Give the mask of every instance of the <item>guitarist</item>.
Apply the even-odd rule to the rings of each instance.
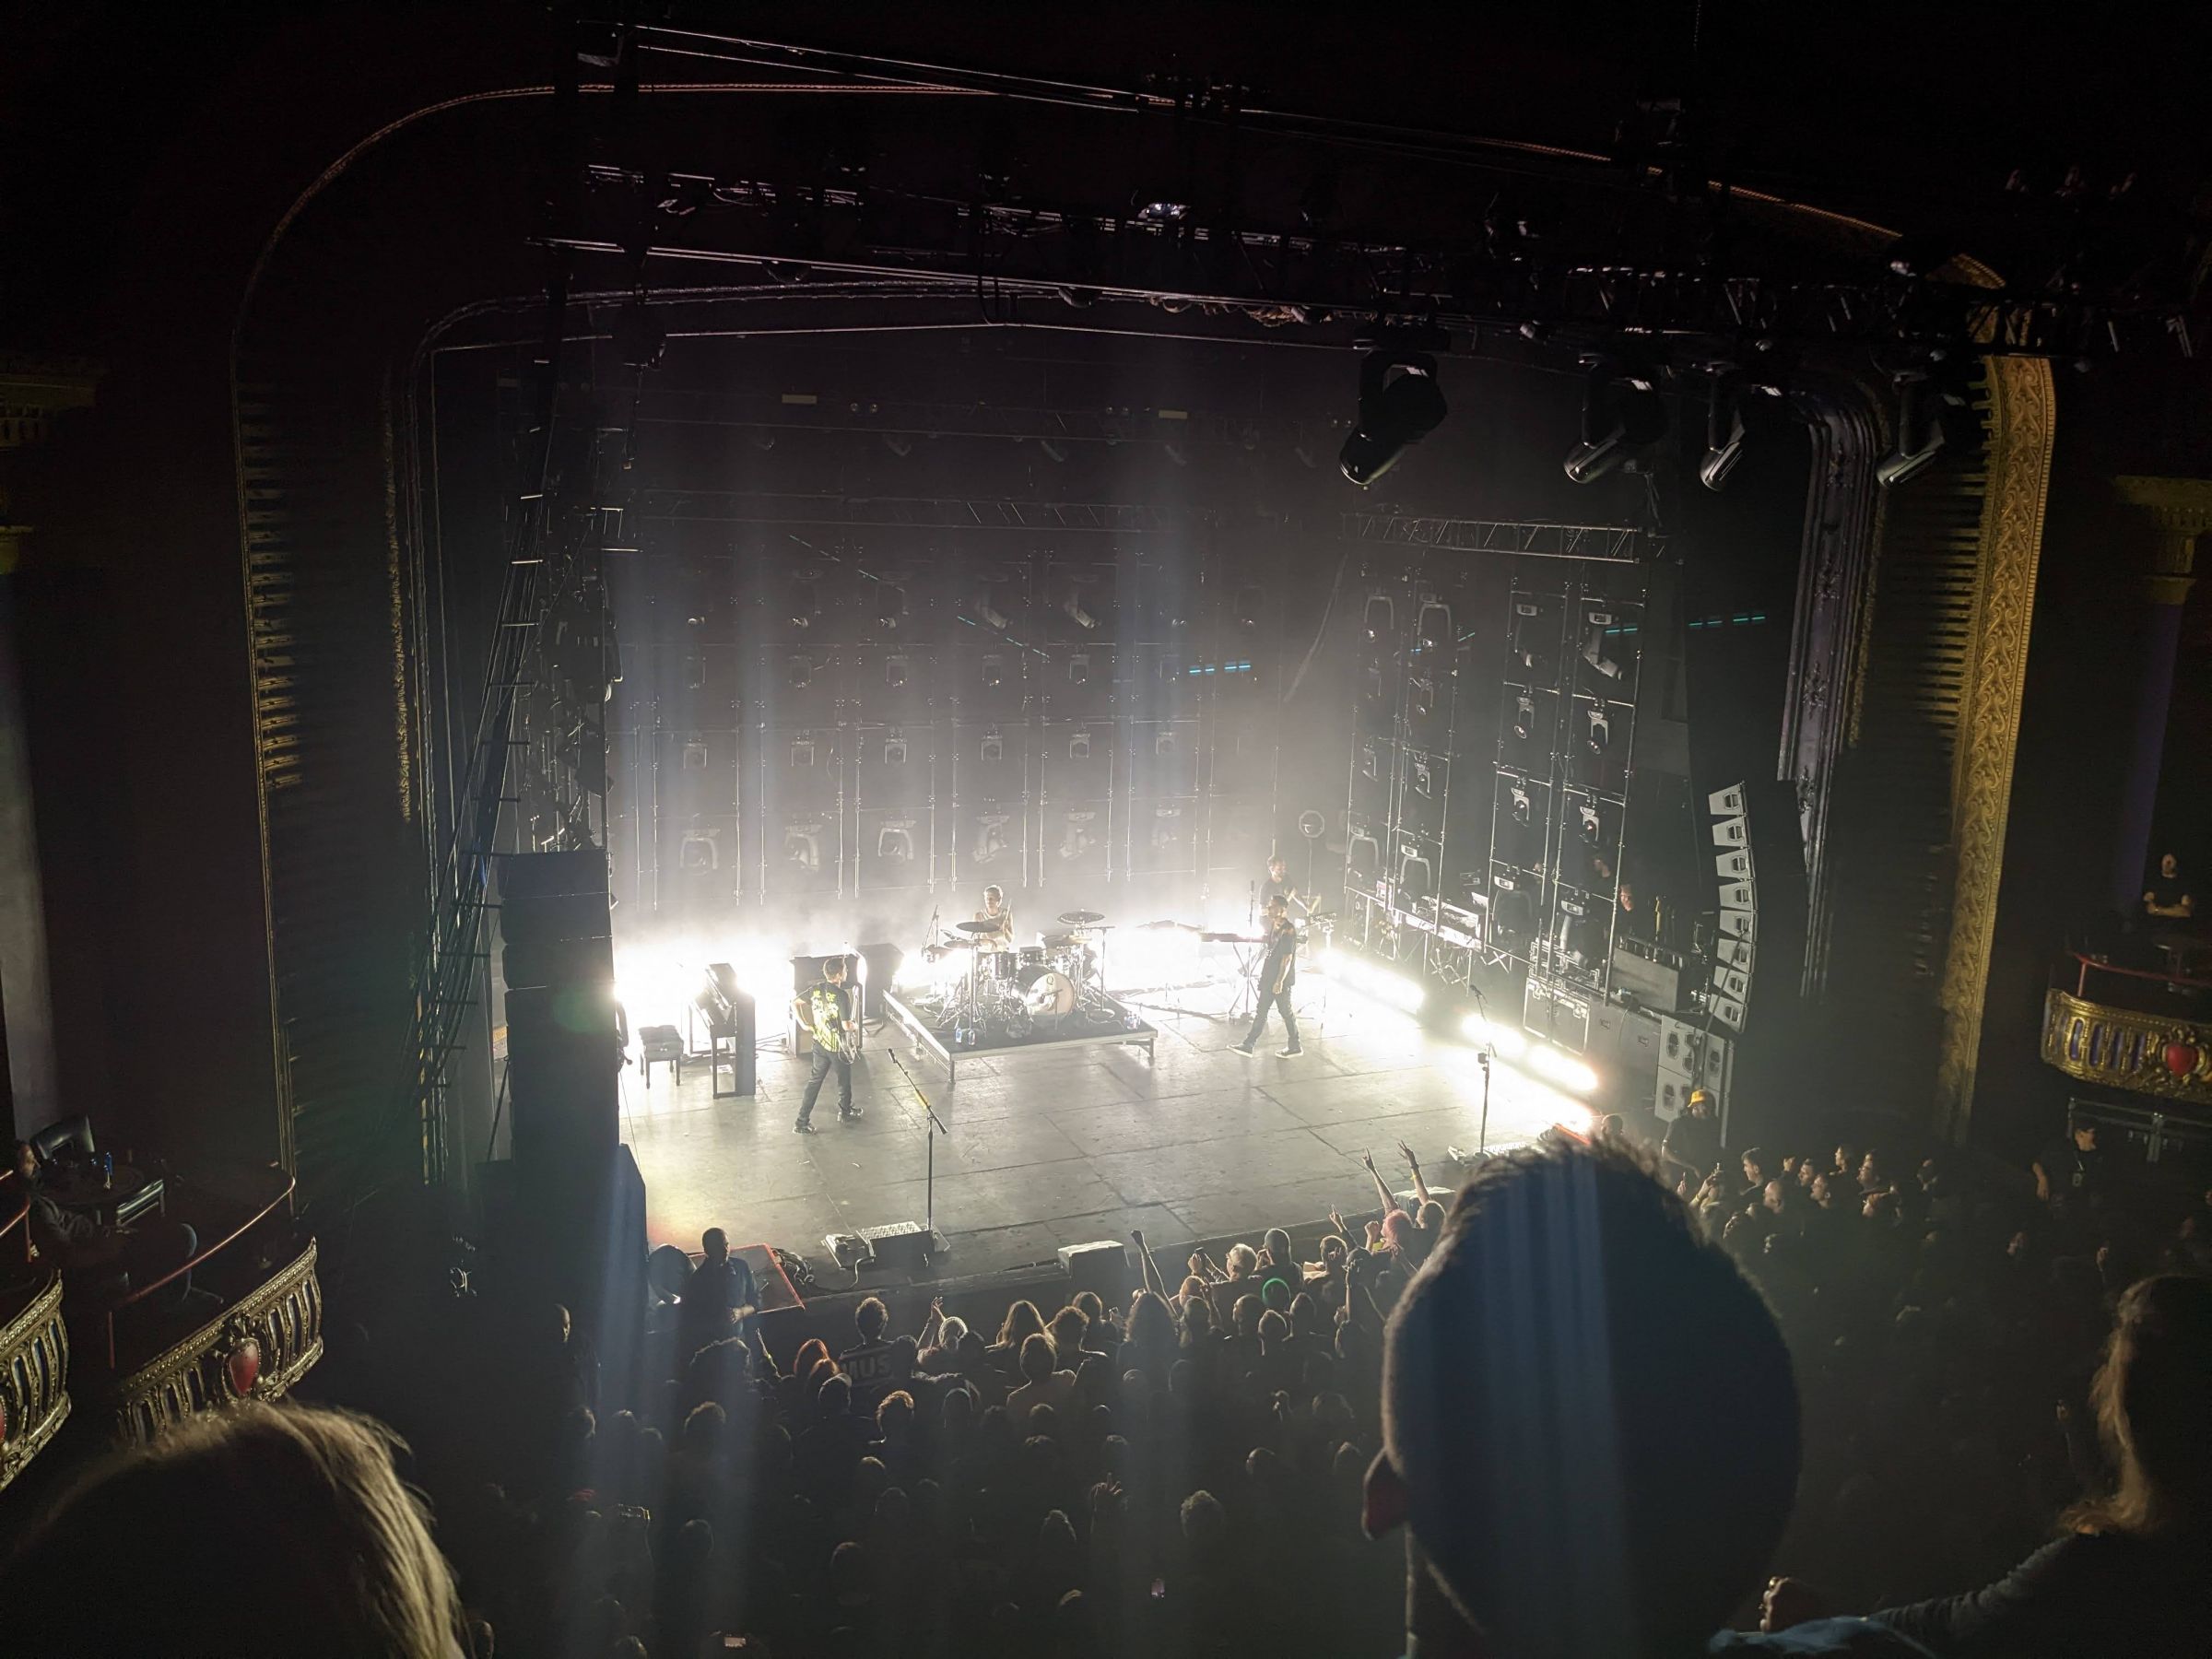
[[[1265,1030],[1270,1008],[1280,1009],[1288,1043],[1277,1054],[1286,1059],[1302,1054],[1300,1036],[1289,994],[1295,982],[1299,938],[1288,914],[1290,900],[1280,892],[1267,900],[1267,947],[1259,971],[1258,1003],[1253,1022],[1244,1040],[1234,1047],[1237,1053],[1252,1055]]]
[[[849,964],[842,955],[827,958],[822,964],[823,980],[793,1000],[794,1018],[809,1030],[814,1041],[811,1075],[794,1126],[794,1134],[814,1134],[810,1119],[828,1075],[833,1068],[838,1076],[840,1118],[847,1123],[857,1122],[864,1114],[853,1105],[852,1054],[859,1035],[846,986]]]

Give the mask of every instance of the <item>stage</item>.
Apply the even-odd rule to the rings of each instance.
[[[1126,1237],[1135,1228],[1159,1247],[1321,1221],[1334,1204],[1350,1217],[1375,1210],[1372,1184],[1358,1159],[1368,1149],[1395,1188],[1408,1184],[1394,1142],[1407,1140],[1440,1190],[1457,1179],[1446,1147],[1475,1146],[1483,1077],[1468,1045],[1426,1031],[1407,1016],[1313,975],[1300,981],[1304,1055],[1282,1060],[1277,1025],[1253,1059],[1230,1052],[1244,1025],[1145,1006],[1155,1037],[1151,1060],[1126,1046],[961,1054],[957,1085],[942,1082],[942,1065],[889,1019],[874,1030],[855,1069],[855,1101],[867,1114],[857,1125],[839,1122],[830,1082],[811,1137],[792,1133],[807,1063],[770,1049],[760,1054],[757,1098],[712,1100],[706,1065],[688,1062],[682,1087],[660,1065],[648,1090],[635,1064],[623,1072],[623,1131],[646,1181],[651,1239],[696,1250],[701,1230],[720,1225],[735,1239],[766,1241],[821,1262],[826,1233],[924,1217],[924,1123],[904,1068],[950,1129],[935,1147],[935,1226],[951,1242],[931,1276],[940,1280],[1006,1272],[1052,1260],[1060,1244]],[[1583,1118],[1578,1104],[1500,1062],[1496,1065],[1488,1128],[1492,1149],[1526,1143],[1562,1117]],[[1202,991],[1169,998],[1186,1010],[1226,1006],[1226,992]]]

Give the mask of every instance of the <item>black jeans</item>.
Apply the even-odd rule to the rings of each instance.
[[[1265,992],[1260,996],[1253,1021],[1243,1041],[1244,1047],[1255,1047],[1263,1036],[1270,1008],[1279,1009],[1287,1038],[1287,1048],[1297,1051],[1302,1046],[1289,989],[1279,992]]]
[[[847,1052],[828,1050],[818,1045],[813,1050],[811,1058],[812,1071],[797,1118],[800,1124],[809,1123],[826,1077],[833,1067],[838,1078],[838,1104],[841,1116],[849,1116],[853,1109],[853,1072],[851,1056]]]

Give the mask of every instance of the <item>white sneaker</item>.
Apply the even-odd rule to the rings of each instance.
[[[1303,1052],[1301,1047],[1289,1047],[1277,1052],[1277,1057],[1284,1058],[1290,1058],[1300,1057]]]

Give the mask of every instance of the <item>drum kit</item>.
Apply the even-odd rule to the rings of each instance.
[[[964,951],[965,971],[944,976],[928,993],[913,998],[914,1011],[939,1027],[949,1025],[959,1046],[1025,1041],[1038,1036],[1077,1035],[1093,1027],[1127,1023],[1134,1018],[1106,994],[1103,982],[1105,935],[1112,930],[1100,912],[1073,911],[1057,915],[1057,927],[1030,947],[1006,947],[995,942],[1002,924],[988,921],[953,923],[950,934],[924,947],[924,959],[948,966]]]

